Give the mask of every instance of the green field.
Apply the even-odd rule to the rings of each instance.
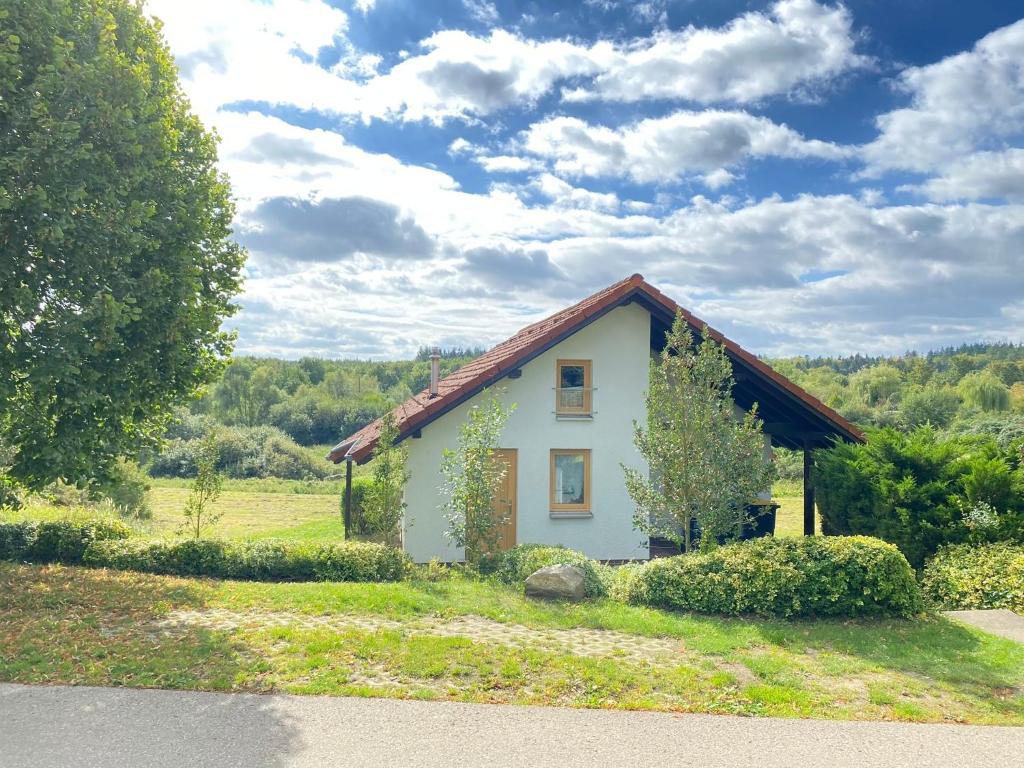
[[[245,480],[225,482],[225,489],[213,506],[223,516],[209,534],[227,538],[275,538],[291,540],[339,540],[345,537],[340,511],[340,488],[292,481]],[[184,481],[156,481],[149,495],[153,518],[133,523],[143,535],[174,536],[183,522],[183,510],[189,494],[188,483]],[[10,518],[56,519],[96,516],[97,509],[60,507],[34,502],[17,512],[8,514]]]

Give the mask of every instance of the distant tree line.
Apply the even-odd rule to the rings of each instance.
[[[1024,435],[1024,345],[1004,343],[989,344],[975,343],[924,354],[911,353],[894,357],[784,358],[767,361],[774,367],[861,427],[891,427],[905,432],[926,424],[950,435],[987,434],[994,436],[1004,445]]]

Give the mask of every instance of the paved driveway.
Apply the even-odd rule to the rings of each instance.
[[[851,723],[401,701],[394,700],[221,694],[147,690],[0,685],[0,764],[5,768],[89,767],[233,767],[414,766],[475,767],[524,766],[628,766],[777,767],[914,766],[1009,766],[1024,754],[1024,729],[884,723]]]

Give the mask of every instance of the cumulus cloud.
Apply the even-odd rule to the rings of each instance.
[[[440,122],[448,118],[486,115],[509,106],[530,104],[550,90],[555,82],[565,78],[596,72],[595,52],[610,47],[604,44],[588,48],[564,41],[537,42],[497,28],[487,37],[478,37],[463,31],[449,30],[436,33],[421,43],[425,53],[410,57],[394,66],[391,71],[368,82],[358,98],[359,109],[366,116]]]
[[[343,40],[348,27],[348,15],[321,0],[274,0],[270,2],[253,2],[247,0],[149,0],[145,10],[163,22],[163,31],[178,64],[193,106],[208,125],[217,123],[217,109],[227,101],[249,100],[292,105],[306,109],[349,103],[357,97],[359,85],[335,75],[313,62],[318,52]]]
[[[553,280],[565,280],[565,275],[549,258],[547,252],[541,249],[528,249],[517,245],[499,244],[501,245],[478,247],[467,250],[464,255],[465,263],[464,270],[471,275],[480,279],[489,286],[507,292],[531,287]]]
[[[748,12],[720,28],[699,28],[692,25],[677,31],[666,30],[616,50],[592,84],[566,93],[570,100],[602,99],[624,101],[655,99],[683,99],[701,103],[750,102],[773,95],[813,89],[852,69],[867,66],[871,61],[854,50],[856,41],[849,12],[842,5],[828,6],[809,0],[779,0],[765,12]]]
[[[242,230],[241,241],[254,251],[281,256],[298,261],[339,261],[360,254],[396,259],[422,259],[433,253],[434,243],[424,230],[410,218],[403,216],[397,207],[383,202],[362,197],[330,198],[316,201],[277,197],[261,202],[248,217],[254,224]]]
[[[1024,128],[1024,24],[1023,20],[986,35],[970,50],[945,58],[935,64],[905,69],[896,81],[896,88],[910,96],[909,106],[886,113],[876,118],[880,136],[863,148],[867,176],[877,176],[890,169],[934,173],[963,162],[963,157],[976,151],[994,151],[1002,148],[1001,143],[1019,137]],[[975,185],[980,181],[979,166],[998,166],[999,159],[989,155],[966,163],[972,167]],[[977,197],[991,196],[990,192],[976,185]],[[997,186],[1002,185],[1002,174],[993,176]],[[1013,157],[1007,157],[1006,162],[1013,164]]]
[[[842,6],[826,6],[811,0],[779,0],[767,13],[749,12],[722,27],[664,31],[619,46],[608,41],[534,40],[496,27],[483,37],[460,30],[442,30],[419,42],[419,50],[380,74],[381,57],[358,50],[347,38],[348,17],[322,0],[217,0],[151,0],[147,10],[164,21],[166,35],[196,107],[209,123],[229,93],[232,101],[259,101],[370,119],[443,122],[450,119],[473,120],[510,107],[527,107],[565,83],[568,99],[598,98],[617,101],[669,99],[701,103],[748,102],[779,94],[805,93],[868,61],[856,51],[849,15]],[[465,0],[468,15],[492,27],[499,20],[493,2]],[[327,48],[339,60],[329,69],[317,64],[318,53]],[[374,3],[358,1],[354,9],[366,15]]]
[[[1000,152],[983,151],[971,154],[946,166],[941,175],[925,182],[917,189],[933,200],[942,201],[993,198],[1019,201],[1024,200],[1024,149],[1016,148]]]
[[[807,139],[788,127],[745,112],[707,110],[702,112],[679,111],[662,118],[651,118],[618,128],[593,125],[575,117],[554,117],[535,124],[526,131],[523,144],[530,153],[553,160],[555,169],[562,173],[577,176],[613,176],[628,177],[638,182],[663,182],[694,174],[702,174],[711,187],[719,187],[732,179],[725,169],[752,157],[815,158],[839,161],[849,154],[848,150],[831,143]]]

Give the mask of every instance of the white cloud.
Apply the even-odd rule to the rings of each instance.
[[[1024,200],[1024,149],[1015,148],[1000,152],[977,152],[955,161],[945,167],[940,176],[931,179],[916,188],[932,200],[943,201],[994,198],[1018,201]]]
[[[563,82],[596,78],[584,92],[573,91],[568,98],[597,97],[615,100],[665,98],[703,103],[746,102],[772,95],[811,89],[866,61],[855,52],[847,11],[808,0],[780,0],[767,15],[750,12],[719,29],[688,28],[679,32],[663,32],[617,47],[606,40],[587,45],[569,40],[536,41],[498,28],[482,38],[460,30],[442,30],[420,42],[421,52],[406,57],[382,74],[380,56],[358,51],[345,37],[349,21],[344,13],[321,0],[217,0],[151,0],[148,11],[165,21],[165,32],[198,111],[208,122],[223,101],[260,101],[370,119],[442,122],[451,119],[472,120],[506,108],[528,106]],[[493,25],[499,18],[492,2],[465,0],[475,19]],[[340,62],[329,70],[316,63],[317,52],[329,46],[342,51]],[[366,14],[373,4],[356,3],[355,10]]]
[[[893,169],[932,173],[962,161],[964,156],[978,150],[999,150],[1003,141],[1019,138],[1024,128],[1024,24],[1023,20],[993,32],[977,42],[973,49],[925,66],[908,68],[901,73],[895,85],[911,97],[911,105],[884,114],[877,118],[880,136],[863,148],[867,175],[877,175]],[[980,165],[993,160],[989,158],[976,161]]]
[[[663,31],[618,49],[591,86],[582,87],[565,94],[572,100],[599,98],[624,101],[655,99],[682,99],[701,103],[750,102],[773,95],[812,89],[826,83],[850,69],[867,66],[871,61],[856,52],[850,14],[842,5],[828,6],[809,0],[779,0],[766,12],[748,12],[720,28],[689,27],[676,31]]]
[[[494,3],[489,0],[462,0],[463,6],[471,18],[480,23],[493,25],[499,21],[500,16]]]
[[[614,211],[619,207],[620,201],[617,195],[613,193],[600,193],[573,186],[551,174],[545,172],[532,181],[532,185],[536,190],[557,205],[564,207]]]
[[[490,173],[520,173],[540,170],[544,167],[543,163],[535,159],[521,156],[501,155],[479,155],[473,159],[483,168]]]
[[[619,128],[593,125],[574,117],[556,117],[534,124],[525,133],[524,148],[533,154],[553,160],[555,169],[561,173],[576,176],[609,176],[628,177],[638,182],[663,182],[695,174],[702,176],[713,187],[722,186],[732,178],[727,169],[753,157],[814,158],[841,161],[849,151],[832,143],[806,139],[788,127],[745,112],[707,110],[701,112],[679,111],[662,118],[647,119]]]
[[[165,36],[178,64],[187,91],[195,109],[207,124],[217,124],[217,109],[225,103],[249,100],[293,105],[307,110],[351,103],[358,97],[359,86],[303,59],[315,56],[320,49],[343,40],[349,22],[345,13],[319,0],[276,0],[267,3],[241,0],[149,0],[146,11],[163,21]]]
[[[463,31],[449,30],[436,33],[420,43],[426,52],[406,59],[393,67],[388,73],[368,82],[359,97],[357,110],[365,117],[441,122],[446,119],[485,115],[515,105],[529,104],[550,91],[554,83],[564,78],[593,73],[598,67],[595,58],[600,50],[610,49],[605,43],[588,49],[566,41],[536,42],[496,28],[487,38],[477,37]]]

